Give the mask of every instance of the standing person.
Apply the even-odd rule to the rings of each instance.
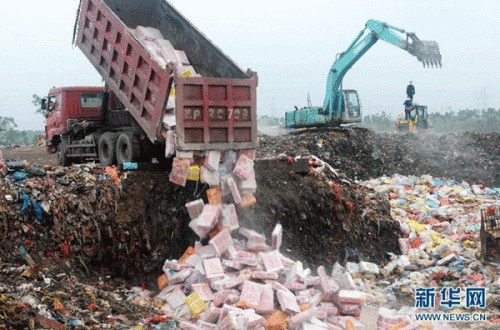
[[[410,118],[410,113],[412,109],[412,102],[410,98],[411,97],[408,97],[403,104],[405,108],[405,120],[409,120]]]
[[[408,86],[407,87],[406,91],[407,95],[410,99],[412,101],[413,101],[413,97],[415,93],[415,88],[412,81],[410,81]]]

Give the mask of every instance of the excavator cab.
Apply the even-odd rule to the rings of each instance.
[[[352,122],[359,122],[361,118],[362,114],[361,110],[361,106],[357,91],[355,90],[343,90],[343,94],[344,98],[343,106],[345,118],[342,120],[347,123]]]

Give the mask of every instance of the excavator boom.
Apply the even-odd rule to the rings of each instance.
[[[424,67],[442,67],[441,56],[438,43],[434,41],[421,40],[413,33],[407,32],[402,29],[377,20],[368,20],[364,28],[345,51],[340,54],[332,66],[328,74],[325,97],[322,107],[313,107],[309,106],[295,111],[286,113],[286,126],[296,128],[314,126],[326,126],[361,122],[362,114],[358,96],[356,90],[342,90],[342,83],[344,76],[357,61],[379,40],[392,44],[406,51],[416,57],[418,61],[422,62]]]

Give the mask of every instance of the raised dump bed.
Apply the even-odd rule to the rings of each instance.
[[[242,70],[171,5],[164,0],[82,0],[79,11],[77,33],[75,42],[101,75],[110,89],[124,105],[152,143],[164,142],[165,133],[162,123],[172,86],[175,86],[175,126],[178,150],[239,149],[255,148],[257,144],[256,113],[256,95],[257,77],[255,73]],[[160,31],[163,39],[168,40],[175,49],[184,51],[197,76],[182,76],[174,66],[159,63],[151,52],[142,45],[134,32],[139,26],[154,28]]]

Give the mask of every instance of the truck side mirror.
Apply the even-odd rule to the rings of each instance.
[[[43,98],[41,100],[41,109],[43,110],[47,110],[47,99]]]

